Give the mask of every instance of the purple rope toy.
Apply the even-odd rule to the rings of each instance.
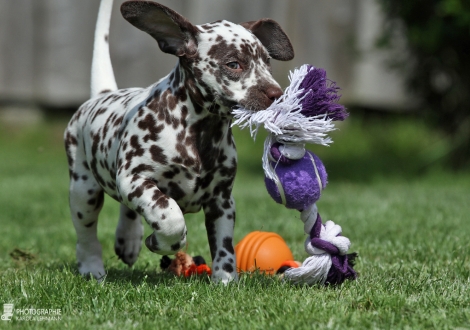
[[[350,243],[349,239],[341,235],[342,227],[329,220],[324,225],[315,205],[327,183],[327,174],[324,166],[320,159],[310,151],[305,150],[305,143],[328,145],[333,141],[326,134],[335,129],[333,121],[344,120],[348,115],[344,106],[338,104],[340,97],[336,83],[327,79],[325,70],[308,65],[304,65],[289,74],[290,84],[286,89],[285,93],[266,110],[255,111],[239,108],[233,111],[235,120],[233,125],[238,125],[242,128],[249,127],[252,137],[256,137],[257,132],[261,124],[270,133],[265,142],[263,158],[263,166],[265,173],[265,181],[268,192],[275,201],[289,208],[300,211],[305,233],[309,235],[305,242],[305,250],[310,255],[299,268],[290,268],[283,273],[284,278],[295,284],[339,284],[348,279],[355,279],[357,275],[353,268],[356,253],[348,254]]]
[[[299,89],[304,90],[299,95],[302,99],[301,103],[302,107],[301,113],[306,117],[310,117],[324,114],[334,121],[344,121],[349,115],[346,110],[345,107],[337,103],[341,97],[336,93],[341,89],[335,85],[336,83],[327,79],[325,70],[321,68],[315,68],[311,65],[307,65],[308,72],[300,84]]]
[[[321,219],[320,214],[318,214],[317,219],[309,234],[310,241],[311,245],[326,252],[331,255],[332,265],[328,273],[325,283],[328,284],[339,284],[343,282],[347,279],[354,279],[358,276],[353,268],[355,259],[358,255],[356,253],[341,255],[340,250],[333,244],[320,238],[321,226],[323,225]]]

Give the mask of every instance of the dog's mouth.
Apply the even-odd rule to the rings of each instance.
[[[264,110],[268,108],[273,103],[272,101],[270,102],[267,101],[263,103],[261,103],[258,101],[253,101],[251,102],[241,102],[237,104],[236,108],[241,109],[248,110],[246,111],[256,112]]]
[[[274,102],[274,101],[282,96],[283,92],[279,87],[273,86],[269,86],[267,87],[263,86],[261,87],[254,87],[250,88],[245,98],[240,101],[239,105],[243,108],[250,111],[259,111],[264,110],[270,107]]]
[[[240,104],[236,102],[231,100],[222,100],[222,105],[228,108],[232,109]]]
[[[212,113],[221,115],[226,112],[229,116],[233,110],[244,110],[252,112],[256,112],[268,109],[282,94],[282,90],[279,88],[276,89],[276,93],[273,95],[267,92],[262,91],[258,88],[252,88],[243,99],[239,100],[231,100],[231,99],[222,97],[218,94],[209,108],[209,111]],[[224,108],[228,110],[220,109]]]

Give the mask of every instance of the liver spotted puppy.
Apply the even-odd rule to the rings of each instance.
[[[239,104],[247,109],[258,110],[267,108],[283,92],[271,74],[270,59],[291,60],[294,55],[290,41],[279,25],[270,18],[238,24],[223,20],[201,25],[194,25],[174,11],[160,4],[148,1],[127,1],[122,4],[121,13],[128,22],[151,35],[157,42],[162,51],[179,57],[177,65],[168,75],[147,88],[117,89],[109,56],[108,37],[112,0],[102,0],[97,21],[92,68],[92,96],[73,116],[65,132],[65,142],[70,174],[70,209],[78,240],[76,250],[79,272],[83,275],[91,274],[99,280],[105,276],[101,246],[97,238],[97,223],[105,192],[120,203],[120,216],[116,232],[115,249],[117,255],[130,267],[137,261],[143,237],[142,216],[153,229],[153,233],[145,239],[146,246],[153,252],[165,255],[175,253],[186,245],[187,231],[183,214],[203,210],[212,259],[212,280],[226,282],[237,279],[235,257],[232,241],[235,218],[235,204],[231,193],[237,166],[236,150],[230,127],[232,107]]]

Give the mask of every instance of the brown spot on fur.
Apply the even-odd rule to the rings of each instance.
[[[175,200],[181,200],[184,196],[185,198],[186,194],[177,183],[173,182],[169,182],[168,185],[168,195]]]
[[[154,161],[164,165],[168,164],[168,161],[166,156],[164,153],[163,149],[156,145],[152,145],[149,150],[151,155],[152,160],[154,160]]]
[[[128,210],[126,213],[126,217],[132,220],[138,219],[137,218],[138,214],[134,211],[132,210]]]
[[[156,125],[156,121],[153,115],[151,114],[147,114],[144,119],[140,120],[138,123],[138,127],[142,130],[150,130]]]
[[[98,109],[93,116],[91,120],[92,122],[95,121],[96,117],[106,112],[107,108],[108,107],[105,107]]]
[[[139,177],[135,175],[143,172],[153,172],[154,170],[153,166],[144,164],[140,164],[138,165],[132,169],[131,174],[133,174],[134,176],[131,182],[135,181],[134,180],[134,178],[138,178]]]
[[[65,139],[65,143],[66,147],[68,147],[72,145],[78,145],[78,141],[77,141],[76,137],[69,132],[67,132],[66,135]]]
[[[177,168],[176,168],[172,171],[167,171],[163,173],[163,177],[167,178],[168,179],[173,179],[176,175],[180,173],[180,170]]]
[[[233,246],[232,239],[231,237],[224,237],[223,241],[223,245],[224,249],[228,251],[229,253],[234,254],[234,250]]]
[[[205,218],[206,230],[207,230],[210,247],[211,255],[212,259],[214,259],[216,255],[217,247],[216,238],[215,221],[223,216],[224,212],[220,209],[215,201],[213,201],[206,207],[205,212]]]
[[[227,272],[232,273],[234,270],[233,266],[231,264],[227,263],[225,263],[222,267],[223,270]]]
[[[153,195],[152,200],[156,201],[156,204],[160,209],[164,209],[168,207],[169,206],[168,197],[160,191],[159,190],[155,190]]]
[[[174,93],[175,96],[179,102],[185,102],[187,98],[186,88],[183,86],[182,86],[178,88]]]
[[[129,193],[127,197],[129,201],[132,201],[133,198],[137,198],[141,197],[143,193],[143,189],[141,187],[137,187],[130,193]]]

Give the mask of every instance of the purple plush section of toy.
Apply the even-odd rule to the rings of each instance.
[[[311,152],[307,151],[303,158],[298,160],[291,160],[292,164],[286,165],[281,162],[277,163],[271,163],[282,185],[284,191],[286,202],[286,207],[291,209],[304,210],[317,201],[320,197],[322,189],[326,187],[327,181],[327,174],[324,166],[320,159]],[[278,203],[282,203],[281,195],[275,182],[265,177],[266,188],[273,199]],[[322,183],[322,187],[320,187],[310,155],[313,157]]]
[[[281,145],[281,143],[275,142],[271,147],[270,151],[271,155],[276,162],[280,162],[286,165],[289,165],[293,163],[295,161],[293,160],[288,158],[281,154],[279,148]]]
[[[337,103],[340,99],[340,95],[338,95],[339,87],[337,87],[335,82],[327,79],[325,70],[320,68],[314,68],[313,66],[309,66],[309,70],[299,87],[300,89],[304,89],[304,93],[300,94],[305,96],[301,103],[302,105],[302,114],[308,117],[317,115],[326,114],[329,119],[342,121],[347,118],[348,114],[344,106]]]

